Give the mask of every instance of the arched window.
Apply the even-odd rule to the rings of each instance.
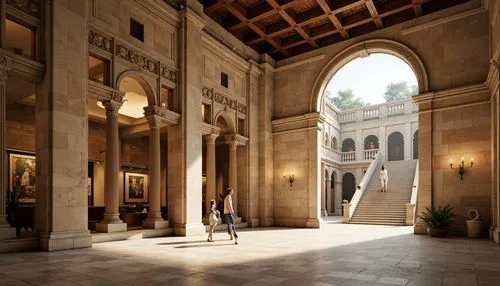
[[[332,139],[331,144],[331,148],[335,150],[337,150],[338,146],[337,145],[337,141],[336,137],[333,136]]]
[[[344,139],[342,143],[342,152],[350,152],[355,151],[355,143],[353,139],[349,138],[345,139]]]
[[[389,161],[393,161],[404,160],[404,137],[402,133],[398,132],[394,132],[389,135],[388,140],[388,159]]]

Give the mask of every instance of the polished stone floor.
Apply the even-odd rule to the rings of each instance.
[[[234,245],[223,231],[215,234],[216,242],[208,243],[205,237],[172,237],[94,244],[92,249],[77,250],[48,253],[17,253],[0,255],[0,285],[189,285],[308,285],[483,285],[500,285],[500,247],[491,241],[461,238],[436,239],[421,235],[413,235],[411,227],[348,225],[339,224],[339,219],[331,219],[320,229],[247,229],[240,232],[239,245]]]

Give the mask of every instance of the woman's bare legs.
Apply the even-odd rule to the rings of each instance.
[[[213,235],[215,227],[215,225],[210,225],[209,237],[209,241],[212,242],[213,242]]]

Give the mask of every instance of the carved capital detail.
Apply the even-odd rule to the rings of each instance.
[[[145,70],[158,75],[159,69],[159,62],[154,61],[143,55],[125,46],[120,44],[116,44],[115,55],[131,63],[132,63]]]
[[[92,30],[90,30],[88,36],[88,43],[110,53],[112,53],[112,38],[109,38],[96,31]]]
[[[163,64],[161,66],[161,73],[160,73],[162,77],[175,83],[177,82],[177,72],[171,69],[167,66]]]
[[[247,114],[247,106],[240,103],[238,103],[238,112],[239,112],[245,115]]]
[[[40,14],[40,0],[6,0],[6,3],[16,9],[35,17],[39,18]]]
[[[118,115],[118,112],[122,104],[123,103],[112,100],[105,100],[107,101],[102,101],[102,105],[105,107],[107,116],[108,115]]]

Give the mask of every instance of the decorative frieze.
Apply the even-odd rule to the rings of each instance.
[[[90,30],[88,36],[88,40],[89,44],[90,44],[97,47],[110,53],[112,53],[112,39],[105,36],[96,31]]]
[[[39,18],[40,14],[40,0],[6,0],[6,3],[11,6],[23,12],[35,17]]]
[[[163,64],[161,66],[161,75],[162,77],[175,83],[177,82],[177,72],[171,69],[167,66]]]
[[[116,44],[115,55],[127,61],[136,65],[145,70],[158,75],[159,69],[159,63],[150,59],[147,57],[138,53],[135,51],[125,46],[120,44]]]
[[[224,95],[214,92],[214,88],[208,88],[204,87],[203,89],[202,87],[202,95],[207,98],[216,102],[224,106],[226,106],[241,113],[246,115],[247,113],[247,106],[237,102],[237,101],[230,98]]]

